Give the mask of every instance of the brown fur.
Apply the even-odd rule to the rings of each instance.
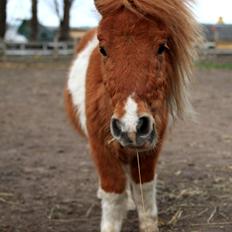
[[[168,113],[181,116],[185,110],[187,101],[185,91],[186,82],[190,77],[193,58],[195,51],[194,47],[199,40],[199,31],[196,23],[192,16],[188,6],[191,1],[183,0],[96,0],[95,3],[103,18],[98,28],[99,44],[107,50],[108,58],[102,57],[97,47],[92,54],[89,63],[86,87],[86,106],[88,137],[93,156],[100,178],[102,188],[108,192],[122,193],[125,189],[126,181],[125,174],[122,168],[123,164],[129,164],[131,168],[131,174],[133,179],[137,184],[139,180],[136,157],[136,151],[122,148],[117,142],[108,143],[112,138],[110,131],[110,122],[112,115],[117,114],[120,118],[124,113],[124,106],[127,96],[134,93],[134,98],[138,104],[140,113],[151,113],[155,121],[159,141],[154,150],[140,154],[141,161],[142,183],[153,180],[158,157],[162,146],[168,119]],[[79,126],[69,95],[66,93],[66,100],[70,117],[79,131]],[[157,55],[159,45],[166,42],[169,48],[163,55]],[[76,51],[79,52],[85,47],[87,42],[93,35],[92,31],[80,44]]]
[[[169,109],[173,116],[178,116],[182,117],[184,112],[187,110],[188,101],[185,88],[191,78],[192,66],[192,62],[196,55],[196,49],[193,48],[201,43],[200,29],[199,26],[193,17],[190,7],[194,0],[119,0],[95,0],[95,4],[104,17],[108,17],[124,7],[133,12],[141,17],[147,18],[155,23],[160,23],[167,33],[168,43],[170,50],[170,64],[171,74],[168,80],[169,89],[167,101]]]
[[[85,136],[81,128],[79,121],[77,117],[77,109],[75,109],[75,108],[72,101],[72,97],[70,93],[68,92],[67,87],[66,87],[64,91],[64,95],[65,103],[66,113],[67,111],[70,120],[76,130],[83,136]]]
[[[81,52],[86,46],[89,41],[90,40],[91,40],[96,33],[96,29],[91,29],[93,30],[88,31],[84,37],[82,38],[78,44],[78,46],[76,48],[76,52],[77,54]]]

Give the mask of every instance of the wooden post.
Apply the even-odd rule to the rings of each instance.
[[[59,56],[59,43],[57,39],[57,37],[54,41],[53,46],[53,55],[54,59],[57,59]]]
[[[2,47],[1,45],[2,52],[1,50],[3,59],[4,60],[7,54],[6,53],[7,47],[6,49],[6,44],[3,40],[2,43]]]

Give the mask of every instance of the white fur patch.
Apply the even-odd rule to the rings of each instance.
[[[139,184],[132,183],[132,191],[135,202],[138,212],[140,224],[140,230],[143,231],[158,231],[158,215],[157,217],[158,212],[156,202],[156,180],[146,183],[142,185],[144,201],[144,206],[145,210],[144,212],[141,195],[140,186]]]
[[[127,209],[130,210],[135,210],[136,208],[135,203],[133,199],[131,185],[132,181],[131,176],[130,166],[128,165],[123,165],[123,169],[125,173],[126,179],[126,186],[127,202]]]
[[[125,114],[122,118],[121,120],[123,123],[123,127],[122,129],[127,132],[134,132],[136,131],[136,127],[139,119],[138,116],[138,106],[134,99],[130,96],[127,99],[124,109],[125,109]]]
[[[86,81],[87,71],[91,54],[98,44],[97,36],[95,35],[93,38],[82,51],[78,54],[76,59],[73,64],[70,71],[68,81],[68,89],[71,94],[73,103],[77,111],[79,118],[80,125],[85,134],[87,135],[86,116]]]
[[[125,192],[121,194],[109,193],[105,192],[103,189],[99,189],[98,192],[98,196],[102,201],[102,213],[101,228],[101,232],[119,232],[121,231],[122,223],[127,211],[127,196]]]

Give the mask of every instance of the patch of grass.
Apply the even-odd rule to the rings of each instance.
[[[196,67],[201,68],[199,69],[204,69],[208,70],[213,69],[231,70],[232,70],[232,62],[230,63],[218,63],[210,61],[201,61],[196,63]]]

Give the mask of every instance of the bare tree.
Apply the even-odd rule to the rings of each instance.
[[[34,41],[37,39],[38,29],[38,17],[37,13],[38,11],[38,0],[32,0],[32,9],[31,7],[32,12],[31,27],[31,40]]]
[[[7,0],[0,0],[0,39],[2,38],[3,40],[6,30],[6,20],[7,14],[6,12]]]
[[[61,5],[59,0],[55,0],[51,1],[47,1],[47,5],[51,8],[49,9],[52,10],[56,15],[59,20],[59,22],[60,22],[62,18],[61,13]]]
[[[62,41],[67,41],[69,38],[70,20],[70,13],[71,7],[74,1],[75,0],[63,0],[63,17],[60,21],[60,27],[59,40]],[[58,9],[57,7],[56,9]]]
[[[53,3],[54,1],[54,9],[58,18],[59,18],[59,21],[61,21],[61,16],[59,4],[58,0],[54,0]]]

